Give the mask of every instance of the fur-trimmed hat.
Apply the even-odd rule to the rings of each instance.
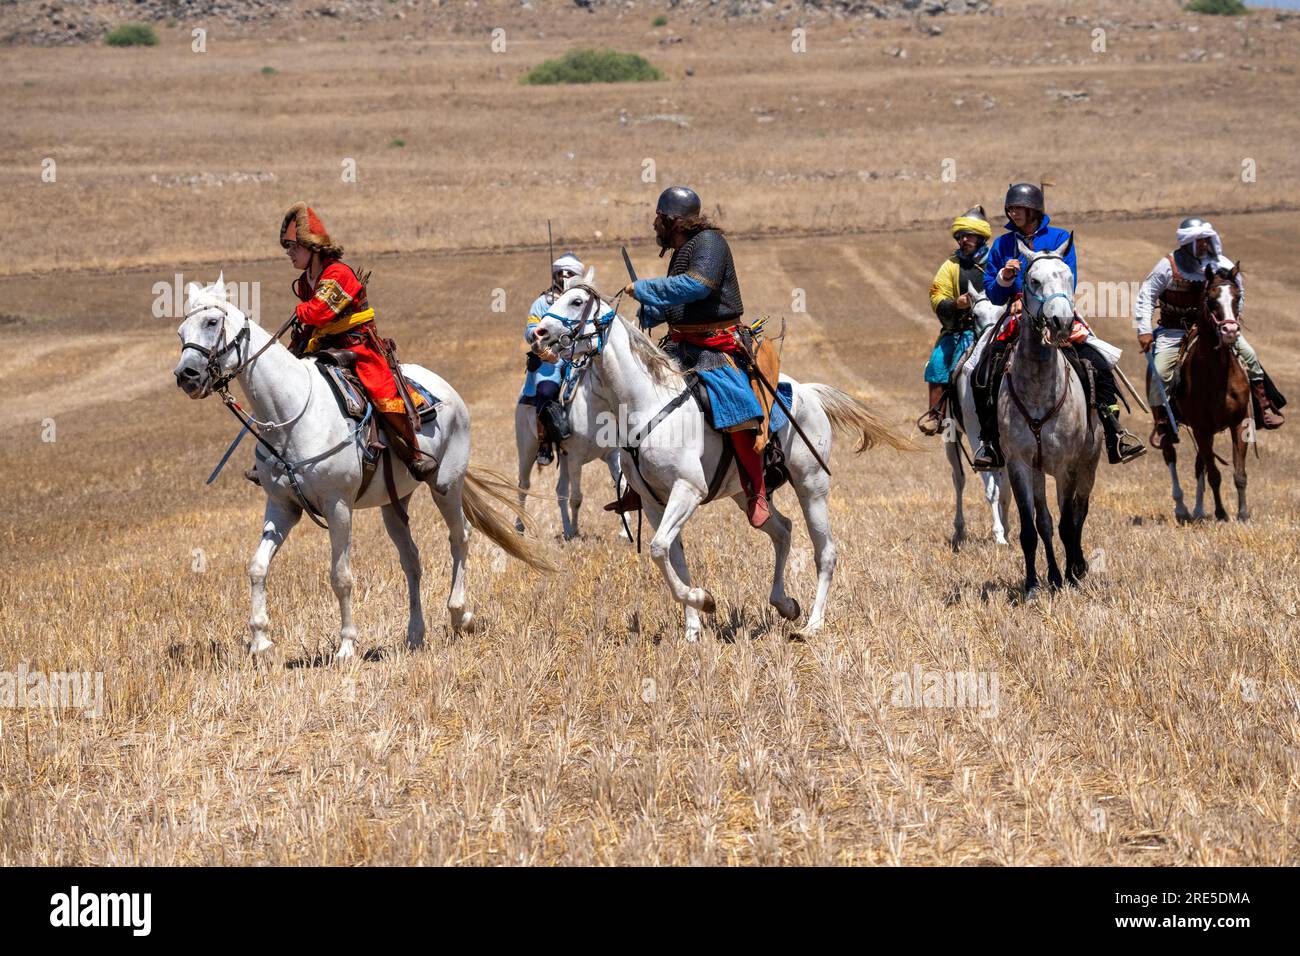
[[[295,241],[304,247],[320,253],[327,258],[340,258],[343,253],[343,248],[332,241],[321,221],[312,209],[304,202],[297,202],[285,213],[280,230],[280,242]]]

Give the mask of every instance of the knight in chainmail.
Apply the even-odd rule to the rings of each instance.
[[[1172,392],[1183,338],[1194,322],[1204,295],[1207,266],[1223,274],[1230,274],[1235,264],[1223,254],[1221,239],[1210,222],[1194,217],[1182,220],[1177,229],[1178,247],[1158,262],[1143,282],[1136,300],[1135,311],[1139,345],[1144,352],[1153,351],[1153,364],[1167,394]],[[1283,401],[1273,388],[1254,350],[1241,333],[1232,345],[1247,374],[1259,411],[1259,425],[1272,430],[1284,424],[1284,419],[1273,398]],[[1155,422],[1151,443],[1158,448],[1177,442],[1159,383],[1152,378],[1148,384],[1148,396]],[[1234,279],[1245,300],[1239,272]],[[1153,327],[1153,314],[1158,304],[1160,315]]]
[[[653,226],[662,252],[672,251],[667,277],[630,282],[623,292],[640,302],[643,329],[666,323],[669,335],[665,347],[684,370],[697,373],[708,391],[713,410],[713,426],[731,438],[748,501],[747,512],[752,526],[761,527],[770,516],[764,470],[764,451],[768,443],[768,411],[756,396],[749,379],[728,356],[745,363],[749,354],[738,340],[750,333],[741,321],[744,309],[731,250],[721,229],[702,214],[700,197],[688,187],[672,186],[660,194]],[[639,504],[626,495],[624,500],[607,507],[622,512]],[[774,432],[778,410],[772,409]]]

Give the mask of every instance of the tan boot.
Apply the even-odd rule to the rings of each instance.
[[[412,475],[420,481],[426,481],[435,475],[438,467],[438,462],[419,449],[416,436],[409,418],[405,412],[381,412],[381,421],[389,437],[392,449],[407,465]]]
[[[1266,429],[1275,429],[1281,427],[1284,423],[1284,418],[1281,412],[1277,410],[1267,396],[1263,380],[1250,383],[1257,404],[1260,410],[1261,426]]]

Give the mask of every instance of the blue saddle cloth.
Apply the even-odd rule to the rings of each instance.
[[[698,375],[708,392],[712,407],[713,426],[721,431],[763,417],[763,410],[753,392],[747,376],[739,370],[728,365],[716,368],[697,371]],[[774,434],[784,428],[788,420],[786,415],[779,405],[773,404],[770,417],[770,432]],[[787,406],[792,402],[792,386],[787,382],[778,383],[778,392]]]

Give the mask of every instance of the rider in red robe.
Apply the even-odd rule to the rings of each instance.
[[[289,209],[282,221],[279,241],[300,273],[292,288],[300,303],[295,309],[296,321],[290,350],[299,355],[308,355],[322,348],[346,350],[356,354],[355,370],[387,433],[394,451],[406,462],[414,476],[424,481],[436,471],[437,462],[418,449],[415,428],[375,329],[373,309],[368,305],[365,284],[352,268],[340,261],[343,249],[332,241],[316,213],[301,201]]]

